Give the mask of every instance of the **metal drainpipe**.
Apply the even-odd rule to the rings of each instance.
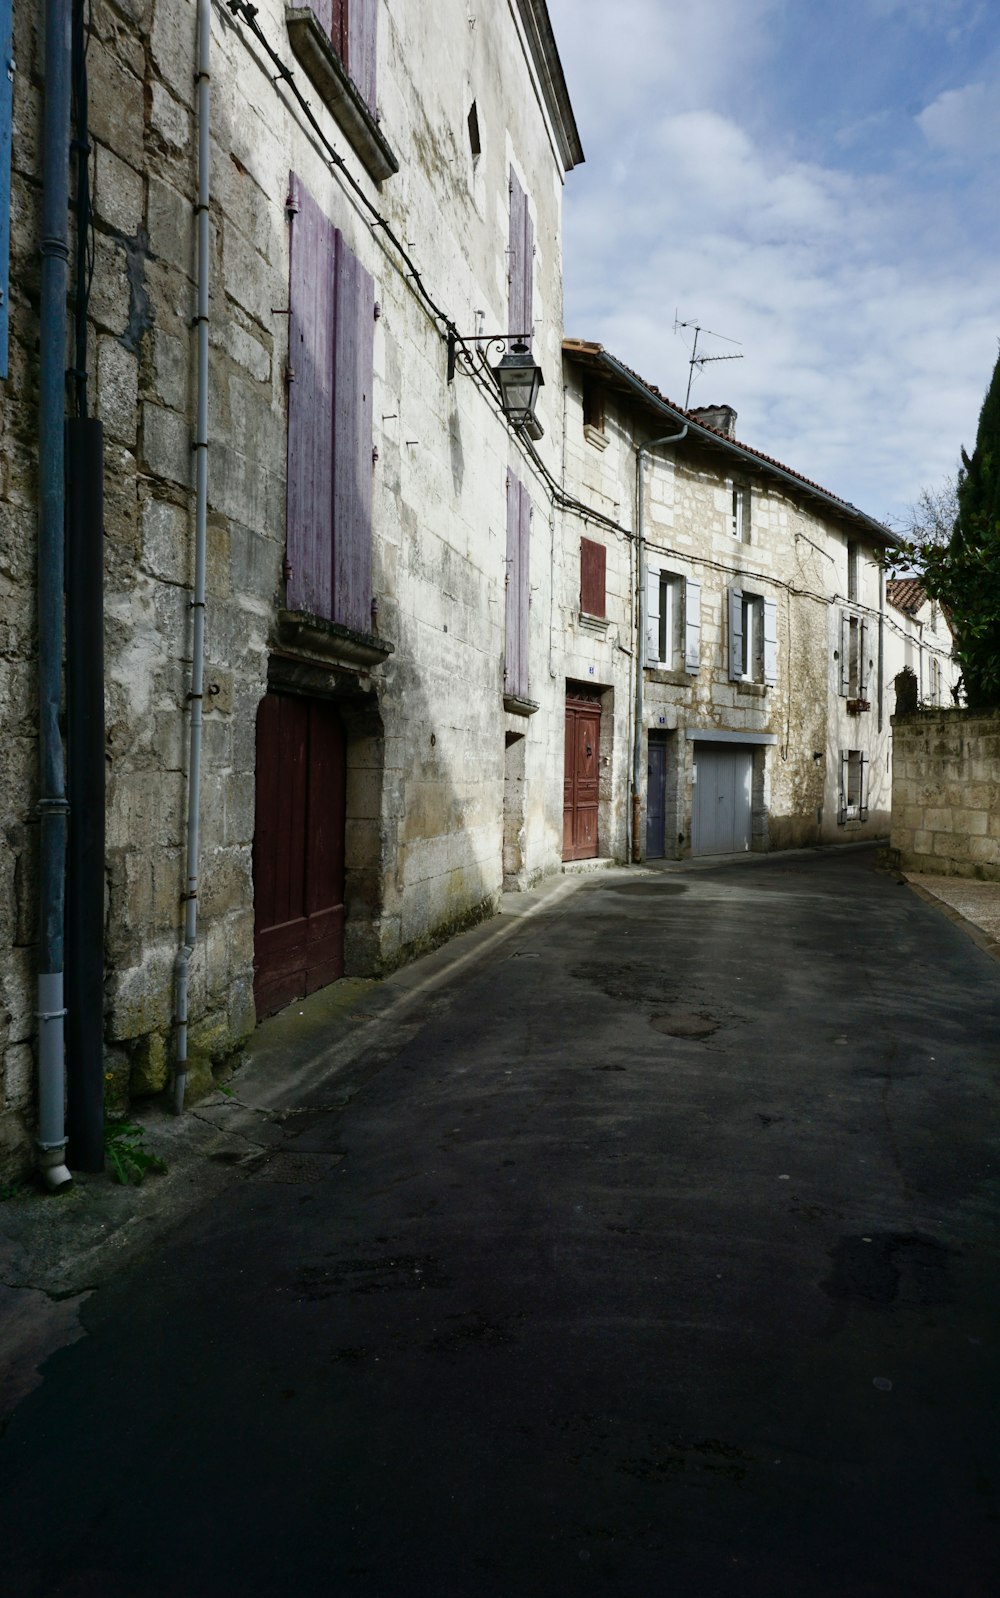
[[[885,602],[885,570],[880,566],[879,571],[879,608],[878,631],[877,672],[878,705],[877,718],[877,728],[880,735],[883,731],[884,719],[884,669],[885,665],[884,652]]]
[[[189,966],[196,942],[199,869],[200,809],[205,630],[208,467],[208,353],[210,260],[209,256],[210,100],[210,0],[197,0],[197,61],[196,72],[198,129],[197,270],[197,415],[195,443],[196,481],[195,575],[192,602],[192,667],[189,697],[191,714],[188,795],[184,936],[176,961],[176,1046],[173,1097],[174,1112],[183,1113],[188,1073]]]
[[[68,0],[45,0],[43,199],[42,203],[39,414],[40,479],[37,576],[40,816],[39,865],[39,935],[37,987],[40,1176],[49,1189],[63,1188],[73,1180],[66,1164],[64,999],[65,873],[68,810],[60,716],[64,613],[65,520],[65,456],[64,452],[71,80],[71,12]]]
[[[643,683],[646,621],[646,599],[643,474],[643,457],[651,451],[663,445],[680,442],[688,432],[688,423],[680,431],[651,440],[639,446],[637,453],[636,479],[637,487],[636,579],[638,595],[637,613],[638,621],[635,654],[635,697],[632,798],[632,862],[639,863],[642,857],[640,833],[642,778]]]

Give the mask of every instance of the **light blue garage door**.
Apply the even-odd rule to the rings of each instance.
[[[692,854],[697,855],[714,855],[750,851],[752,829],[752,748],[694,741],[695,780],[693,788],[692,831]]]

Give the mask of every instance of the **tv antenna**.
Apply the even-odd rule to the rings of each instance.
[[[744,358],[742,354],[698,355],[698,340],[702,333],[729,343],[739,345],[739,341],[734,340],[704,328],[695,321],[680,321],[679,313],[675,311],[674,333],[683,328],[694,328],[694,339],[689,363],[689,374],[684,409],[688,409],[695,367],[702,371],[706,364],[713,362],[740,359]]]

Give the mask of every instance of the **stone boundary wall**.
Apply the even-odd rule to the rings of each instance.
[[[1000,881],[1000,713],[945,709],[893,717],[893,757],[891,850],[893,862],[905,870]]]

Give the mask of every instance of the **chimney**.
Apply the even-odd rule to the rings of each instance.
[[[735,424],[737,413],[730,405],[713,405],[692,409],[689,413],[691,417],[705,425],[714,429],[730,439],[735,439]]]

